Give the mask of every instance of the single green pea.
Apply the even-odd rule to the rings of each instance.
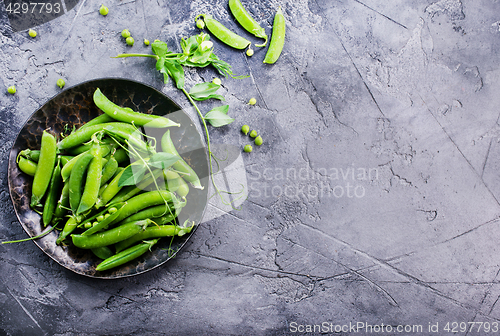
[[[253,149],[251,145],[245,145],[244,147],[244,151],[248,153],[252,152]]]
[[[150,45],[150,41],[148,39],[144,39],[144,45],[149,46]]]
[[[104,219],[108,218],[110,215],[109,213],[108,213],[104,215]]]
[[[102,4],[99,10],[99,13],[104,16],[105,16],[109,13],[109,9],[105,6],[103,5]]]
[[[214,78],[212,81],[212,83],[217,85],[221,85],[222,82],[221,81],[219,78]]]
[[[65,83],[64,79],[60,78],[59,78],[56,83],[57,86],[62,89],[65,85]]]
[[[29,29],[28,34],[30,37],[35,38],[37,36],[37,32],[35,30],[31,29]]]
[[[248,105],[255,105],[257,101],[256,98],[251,98],[248,103]]]
[[[98,215],[96,219],[98,221],[96,222],[100,222],[104,220],[104,215],[99,215],[99,217]]]
[[[249,126],[247,125],[243,125],[241,129],[242,133],[243,132],[246,136],[250,130]]]
[[[196,21],[196,24],[197,28],[202,29],[206,28],[205,27],[205,24],[203,20],[200,19]]]
[[[258,146],[262,145],[263,141],[262,137],[261,136],[257,136],[254,141],[257,146]]]
[[[128,29],[124,29],[123,31],[122,29],[121,35],[123,38],[127,38],[131,36],[131,34],[129,30]]]
[[[90,222],[88,222],[84,224],[84,228],[87,229],[92,227],[92,223]]]
[[[257,137],[258,134],[256,130],[252,130],[250,133],[250,137],[254,138]]]
[[[99,224],[97,221],[95,222],[93,222],[91,226],[93,227]]]
[[[134,41],[133,37],[130,36],[126,38],[126,42],[129,46],[133,46],[134,45]]]
[[[13,84],[11,87],[10,85],[7,89],[7,92],[11,94],[15,94],[16,92],[17,91],[15,86]]]
[[[112,207],[108,209],[109,214],[113,214],[117,212],[117,208],[113,207]]]
[[[250,57],[253,56],[254,52],[254,50],[252,49],[247,49],[246,54],[249,58]]]

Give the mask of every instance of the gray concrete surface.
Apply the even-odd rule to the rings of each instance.
[[[223,90],[236,122],[224,129],[210,131],[214,142],[243,146],[249,140],[237,131],[244,122],[259,130],[266,143],[244,158],[249,197],[240,209],[204,222],[183,251],[174,261],[140,276],[107,282],[79,276],[57,265],[31,242],[0,246],[0,329],[4,335],[277,335],[308,334],[308,326],[320,325],[323,333],[349,335],[377,334],[436,335],[452,334],[454,322],[468,323],[469,335],[490,335],[500,323],[500,240],[500,127],[498,123],[500,100],[500,2],[495,0],[381,1],[370,0],[248,1],[244,3],[270,34],[274,10],[281,5],[287,20],[286,44],[280,60],[273,66],[262,65],[265,50],[258,49],[251,59],[214,41],[217,54],[232,64],[235,72],[252,76],[243,80],[223,79]],[[16,83],[18,92],[13,96],[0,92],[0,137],[0,240],[26,237],[16,219],[7,189],[7,156],[16,134],[30,114],[59,91],[54,82],[62,76],[70,86],[99,77],[122,77],[140,81],[160,89],[188,109],[189,103],[179,91],[164,82],[149,60],[119,60],[109,58],[121,52],[145,52],[141,38],[160,38],[179,50],[178,38],[196,33],[192,18],[201,13],[210,13],[233,30],[250,38],[228,13],[226,1],[196,1],[105,0],[111,12],[106,18],[97,14],[101,1],[82,0],[68,14],[36,27],[39,37],[31,40],[25,31],[11,33],[4,14],[0,31],[0,89]],[[188,71],[187,83],[191,85],[216,76],[212,69]],[[138,42],[133,48],[125,46],[119,34],[128,27]],[[244,105],[250,97],[257,97],[257,106]],[[371,324],[372,328],[350,328],[357,323]],[[465,336],[462,323],[455,330]],[[398,334],[398,326],[411,328]]]

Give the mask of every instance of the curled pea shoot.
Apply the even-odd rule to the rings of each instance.
[[[60,78],[59,78],[56,83],[57,86],[62,89],[65,85],[65,83],[64,79]]]
[[[134,38],[130,36],[126,38],[126,41],[127,45],[132,46],[134,45]]]
[[[109,12],[109,11],[108,7],[107,7],[103,5],[102,4],[99,10],[99,13],[104,16],[106,16]]]
[[[241,129],[242,133],[243,132],[246,136],[250,130],[249,126],[247,125],[243,125]]]
[[[244,151],[248,153],[252,152],[253,149],[251,145],[245,145],[244,147]]]
[[[257,131],[253,130],[250,132],[250,137],[254,138],[257,137],[258,133],[257,135]]]
[[[15,86],[13,84],[11,87],[10,85],[7,89],[7,92],[10,94],[15,94],[16,92],[17,91]]]
[[[129,30],[128,29],[124,29],[123,31],[122,29],[121,35],[123,38],[127,38],[131,36],[131,34]]]
[[[256,102],[256,98],[251,98],[248,103],[248,105],[255,105],[257,101]]]
[[[263,141],[262,137],[261,136],[257,136],[254,141],[254,143],[258,146],[262,145]]]
[[[31,29],[29,29],[28,34],[30,37],[35,38],[37,36],[37,32],[35,30]]]

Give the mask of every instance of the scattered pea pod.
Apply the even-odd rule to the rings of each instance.
[[[154,239],[156,240],[146,241],[142,242],[142,243],[125,250],[105,260],[99,264],[96,268],[97,271],[102,271],[110,269],[121,265],[132,260],[137,258],[145,253],[149,250],[151,250],[151,247],[158,242],[158,239]]]
[[[217,20],[213,19],[212,15],[206,14],[200,14],[195,18],[195,22],[200,17],[202,17],[206,27],[211,33],[221,41],[226,44],[234,48],[239,49],[244,49],[248,47],[251,43],[250,41],[238,35],[230,30],[224,26],[219,22]]]
[[[255,44],[255,46],[260,47],[264,47],[267,43],[268,38],[265,32],[264,28],[262,28],[248,12],[242,4],[240,0],[229,0],[229,7],[233,15],[240,24],[244,28],[255,36],[259,38],[264,38],[264,44]]]
[[[272,34],[271,39],[268,50],[264,59],[263,63],[274,64],[278,59],[282,51],[284,46],[286,29],[286,24],[285,19],[282,13],[281,8],[279,8],[274,18]]]

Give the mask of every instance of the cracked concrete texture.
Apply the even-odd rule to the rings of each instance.
[[[202,224],[180,255],[162,267],[136,277],[105,282],[78,276],[54,263],[33,244],[0,245],[0,330],[7,335],[103,335],[107,334],[174,335],[278,335],[291,334],[290,323],[309,324],[363,322],[375,324],[420,324],[425,327],[430,323],[454,321],[500,322],[499,250],[500,182],[499,68],[497,58],[500,49],[499,2],[446,0],[416,2],[407,0],[278,1],[268,0],[260,2],[242,1],[269,35],[275,9],[281,5],[288,23],[285,50],[274,66],[262,65],[265,49],[258,49],[250,59],[213,39],[217,55],[231,63],[236,74],[250,74],[246,80],[223,79],[223,91],[236,122],[223,130],[211,130],[212,142],[242,146],[250,141],[237,130],[245,122],[264,136],[265,144],[244,157],[249,195],[241,210],[223,214],[216,203],[210,206],[216,218]],[[25,32],[10,33],[4,12],[0,17],[0,86],[17,85],[17,95],[0,94],[0,184],[0,240],[26,237],[15,217],[7,189],[7,159],[13,139],[31,113],[59,91],[54,82],[62,76],[69,86],[98,77],[123,77],[143,82],[163,91],[187,109],[189,104],[180,92],[164,82],[149,59],[110,59],[119,52],[147,52],[140,40],[160,38],[178,51],[180,38],[198,32],[193,23],[195,15],[209,13],[240,34],[249,37],[228,13],[226,2],[133,0],[109,3],[110,13],[106,18],[96,14],[101,2],[82,0],[65,15],[37,27],[38,37],[32,40]],[[211,68],[187,72],[188,86],[217,76]],[[127,48],[119,33],[128,27],[138,43]],[[257,106],[245,105],[250,97],[257,97]]]

